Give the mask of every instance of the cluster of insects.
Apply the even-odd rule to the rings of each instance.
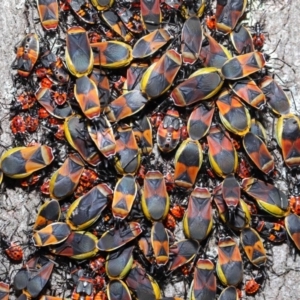
[[[291,110],[292,101],[269,71],[267,63],[271,56],[263,51],[266,36],[260,23],[250,26],[245,25],[247,0],[138,0],[27,0],[26,5],[34,29],[24,37],[16,47],[16,57],[12,65],[16,94],[11,106],[10,125],[16,147],[4,151],[0,159],[0,181],[12,180],[25,189],[39,189],[43,200],[30,231],[27,247],[32,253],[24,258],[22,246],[9,240],[5,233],[1,235],[1,247],[9,259],[22,265],[8,284],[5,280],[0,282],[0,297],[7,300],[12,292],[20,299],[58,300],[67,298],[84,300],[149,299],[227,300],[260,293],[269,275],[271,263],[265,245],[289,242],[300,250],[300,197],[297,179],[300,160],[300,120]],[[71,276],[63,282],[62,294],[57,293],[50,288],[52,274],[58,270]],[[166,286],[182,283],[182,294],[166,293]],[[279,180],[287,183],[285,193],[278,185]],[[267,129],[273,126],[272,135]],[[35,134],[37,142],[31,142]]]

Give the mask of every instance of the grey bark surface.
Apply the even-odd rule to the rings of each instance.
[[[267,34],[267,45],[265,49],[266,53],[271,53],[277,47],[268,64],[272,65],[285,86],[291,90],[296,103],[300,109],[299,95],[300,85],[300,53],[299,48],[300,42],[299,23],[300,7],[299,1],[271,1],[263,1],[263,5],[256,11],[253,11],[250,25],[264,17],[264,30]],[[9,126],[9,104],[13,98],[13,86],[11,78],[10,66],[15,57],[14,48],[15,44],[22,39],[27,32],[24,14],[24,0],[1,0],[0,26],[1,30],[0,48],[0,97],[1,143],[0,147],[1,153],[5,150],[3,146],[11,145],[11,134]],[[13,235],[13,240],[23,244],[28,244],[28,236],[25,232],[31,229],[28,225],[34,221],[37,210],[41,203],[39,193],[34,191],[30,193],[17,187],[1,188],[0,197],[0,232],[9,236]],[[261,292],[254,297],[245,296],[243,291],[243,299],[264,299],[273,300],[288,299],[295,300],[300,299],[300,286],[299,282],[300,256],[296,256],[296,262],[290,254],[288,246],[284,244],[279,246],[272,246],[270,251],[273,264],[272,270],[268,270],[269,278],[266,282]],[[10,276],[15,274],[15,270],[20,268],[21,264],[14,265],[10,263],[4,254],[0,251],[0,279],[4,277],[3,273],[9,270]],[[272,58],[276,56],[285,61],[290,67],[280,61]],[[52,288],[62,288],[56,286],[55,280],[52,280]],[[171,291],[177,291],[177,287],[172,286]],[[15,299],[14,294],[9,299]],[[26,249],[25,256],[29,254]]]

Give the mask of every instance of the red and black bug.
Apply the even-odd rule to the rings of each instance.
[[[253,28],[254,32],[253,31],[252,36],[253,42],[255,49],[260,50],[263,48],[265,41],[265,35],[263,31],[263,27],[260,22],[256,22]]]
[[[31,115],[29,115],[24,118],[24,119],[27,132],[32,133],[36,131],[37,131],[39,125],[39,121],[38,118],[30,116]]]
[[[292,212],[298,215],[300,215],[300,197],[299,193],[298,193],[291,195],[289,198],[289,204]]]
[[[253,295],[257,293],[263,282],[265,278],[263,274],[262,273],[258,273],[254,278],[250,278],[252,279],[246,281],[245,286],[245,291],[247,295]]]
[[[22,135],[26,133],[26,124],[24,118],[20,115],[16,115],[11,121],[10,126],[11,130],[14,135]]]
[[[5,235],[1,234],[0,239],[0,245],[3,250],[5,253],[11,260],[15,262],[19,262],[22,261],[23,257],[23,250],[20,245],[16,244],[16,243],[9,240]]]
[[[27,110],[34,106],[35,102],[36,102],[36,98],[33,92],[33,91],[28,90],[23,92],[19,95],[15,97],[15,101],[11,103],[11,111],[16,112],[14,111],[23,110]]]
[[[106,259],[102,256],[98,256],[90,260],[89,264],[89,268],[94,272],[97,274],[102,275],[106,274],[105,273],[105,265]]]
[[[18,75],[22,77],[28,77],[33,69],[33,68],[36,63],[38,59],[40,50],[39,47],[39,39],[36,33],[31,33],[27,35],[26,35],[20,43],[17,48],[16,54],[16,58],[12,65],[12,68],[17,69]]]

